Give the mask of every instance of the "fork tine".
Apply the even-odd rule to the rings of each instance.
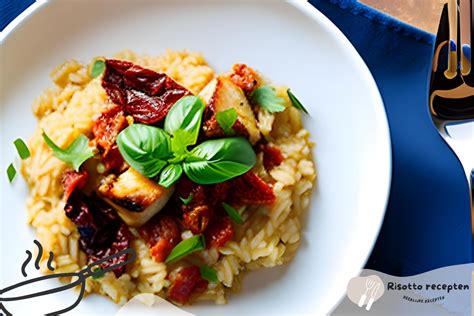
[[[448,59],[447,53],[444,53],[443,49],[449,41],[449,25],[447,4],[445,4],[441,15],[440,22],[437,33],[434,52],[433,57],[433,63],[432,72],[443,72],[447,67],[443,67],[446,63]]]
[[[471,69],[470,55],[471,39],[472,34],[471,31],[471,6],[472,0],[459,0],[459,7],[460,29],[459,27],[460,33],[459,37],[460,41],[459,49],[461,64],[461,72],[464,76],[468,75]]]
[[[430,94],[434,91],[439,90],[454,89],[463,83],[463,79],[460,72],[454,71],[455,77],[451,78],[446,77],[446,72],[447,72],[449,56],[450,31],[448,3],[446,3],[443,8],[438,29],[433,56],[432,71],[430,85]]]
[[[474,86],[474,71],[472,71],[471,52],[472,51],[471,46],[473,45],[474,41],[474,10],[473,1],[471,0],[469,2],[469,10],[468,8],[469,16],[469,27],[465,29],[469,30],[470,36],[470,42],[468,47],[464,48],[463,49],[463,53],[466,57],[466,60],[468,60],[470,65],[469,70],[466,75],[462,76],[466,84],[470,86]],[[464,70],[463,73],[464,75]]]
[[[458,46],[457,48],[459,30],[458,15],[458,11],[457,0],[449,0],[448,5],[449,34],[449,42],[448,67],[445,72],[445,76],[449,79],[453,79],[457,75],[458,65]]]
[[[458,53],[458,46],[457,48],[459,30],[458,19],[458,5],[457,0],[449,0],[448,5],[449,34],[449,41],[448,68],[444,74],[448,79],[452,79],[457,76],[459,54]]]

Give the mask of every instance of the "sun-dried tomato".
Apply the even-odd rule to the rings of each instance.
[[[235,232],[233,227],[232,220],[228,216],[224,216],[214,220],[214,221],[208,228],[205,233],[206,241],[207,248],[214,247],[218,248],[224,246],[227,242],[233,238]]]
[[[63,175],[62,184],[63,182],[65,200],[68,200],[73,191],[77,189],[80,190],[84,188],[87,182],[89,176],[87,171],[83,171],[79,172],[72,170],[67,170]]]
[[[115,237],[111,245],[98,251],[98,252],[91,254],[89,260],[90,258],[91,263],[117,253],[130,247],[130,241],[132,236],[126,224],[122,222],[114,235]],[[127,254],[123,254],[119,256],[111,259],[101,264],[101,268],[104,269],[110,266],[114,265],[119,264],[127,260]],[[116,277],[120,277],[126,270],[126,266],[123,266],[114,270],[113,270]]]
[[[212,212],[211,208],[205,204],[203,205],[197,205],[190,208],[189,207],[190,211],[184,213],[183,216],[182,225],[186,228],[190,230],[194,234],[199,234],[203,232],[207,228]],[[182,208],[188,208],[186,205]]]
[[[80,235],[80,247],[88,256],[90,263],[95,261],[129,248],[130,247],[131,235],[128,228],[114,210],[107,204],[96,196],[87,196],[79,190],[75,190],[70,195],[65,206],[65,212],[67,217],[73,221],[77,228]],[[126,261],[127,256],[126,254],[100,264],[102,269],[118,263]],[[114,269],[114,273],[118,277],[125,272],[126,266]]]
[[[102,85],[113,103],[121,106],[123,111],[127,114],[132,115],[135,121],[147,124],[154,124],[164,119],[172,105],[181,98],[191,93],[164,73],[158,73],[152,70],[143,68],[126,61],[108,59],[106,62],[106,67],[102,81]]]
[[[266,144],[261,144],[258,146],[259,150],[263,152],[263,164],[266,170],[270,170],[279,165],[282,163],[284,158],[282,153],[281,152],[278,147],[272,145]]]
[[[184,212],[188,212],[195,206],[208,204],[205,187],[202,185],[197,184],[193,182],[193,184],[192,188],[190,192],[187,196],[192,195],[192,199],[190,203],[186,205],[185,204],[183,210]]]
[[[183,175],[179,180],[176,185],[175,193],[178,197],[187,198],[191,193],[193,189],[197,184],[195,183],[191,180],[184,174]]]
[[[199,267],[195,266],[187,266],[189,267],[184,267],[175,273],[170,274],[170,278],[171,284],[167,294],[168,298],[173,301],[180,304],[185,304],[189,302],[191,295],[196,294],[202,292],[207,288],[208,282],[201,277]]]
[[[208,186],[206,188],[208,191],[208,199],[214,203],[214,205],[219,205],[223,202],[225,202],[229,196],[231,192],[232,186],[230,181],[226,181],[224,182],[223,182]]]
[[[230,79],[234,82],[233,83],[240,87],[246,94],[250,94],[254,90],[258,83],[257,79],[258,77],[256,72],[250,67],[245,64],[233,64],[232,71],[230,75]]]
[[[106,171],[114,171],[120,173],[125,170],[126,166],[124,159],[119,150],[117,145],[113,145],[110,149],[106,154],[102,156],[102,163],[104,164]]]
[[[155,245],[150,248],[150,254],[154,259],[157,262],[163,262],[165,261],[167,257],[171,252],[174,247],[167,239],[160,238],[155,244]]]
[[[232,193],[232,197],[233,201],[239,204],[254,205],[270,205],[274,203],[276,198],[274,193],[272,187],[251,171],[250,171],[232,180],[231,179],[233,188]]]
[[[94,137],[94,139],[100,152],[104,155],[105,157],[115,144],[117,137],[121,130],[127,126],[127,121],[123,112],[120,106],[116,105],[106,110],[98,117],[94,123],[92,130]]]
[[[213,203],[208,197],[209,190],[205,187],[197,184],[193,182],[186,177],[183,177],[177,185],[177,194],[181,197],[186,198],[192,195],[192,199],[186,204],[181,204],[182,216],[181,223],[184,228],[189,230],[195,234],[199,234],[205,231],[213,215]]]
[[[180,231],[177,224],[174,219],[167,215],[160,214],[160,212],[138,229],[140,235],[151,249],[150,252],[156,261],[160,262],[164,261],[176,244],[181,240]]]

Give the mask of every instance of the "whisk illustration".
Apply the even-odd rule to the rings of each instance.
[[[65,308],[47,313],[46,315],[56,315],[65,313],[75,308],[81,301],[84,295],[86,279],[90,277],[97,278],[108,272],[124,266],[132,262],[136,259],[136,252],[130,248],[121,251],[92,263],[83,269],[77,272],[51,274],[38,277],[23,281],[0,290],[0,311],[3,311],[7,316],[13,313],[6,308],[9,302],[24,301],[37,297],[45,296],[64,291],[80,286],[78,297],[71,305]],[[73,282],[54,288],[37,291],[47,280],[63,278],[65,277],[75,278]],[[119,257],[123,255],[128,255],[125,261],[116,263],[102,269],[99,267],[104,263]],[[31,259],[31,253],[27,250],[28,258],[22,266],[22,274],[26,277],[25,267]],[[52,257],[51,252],[48,262],[48,269],[54,270],[51,265]],[[36,258],[35,267],[39,268],[39,260],[41,257],[40,255]],[[40,244],[35,242],[38,246],[40,254],[42,252],[42,248]]]

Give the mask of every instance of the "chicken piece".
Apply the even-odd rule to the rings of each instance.
[[[103,180],[99,188],[99,192],[106,201],[117,210],[120,217],[130,226],[139,227],[145,223],[162,209],[166,204],[174,191],[174,187],[167,189],[159,185],[153,181],[145,177],[131,167],[128,170],[118,176],[110,175]]]
[[[250,142],[254,145],[260,138],[260,133],[257,127],[255,116],[249,103],[242,89],[238,86],[227,76],[219,76],[211,81],[201,92],[200,95],[203,98],[212,114],[208,121],[214,121],[216,113],[232,108],[236,110],[238,116],[236,124],[234,126],[240,123],[245,129],[248,135]],[[204,133],[214,135],[216,134],[214,129],[221,128],[216,124],[208,124],[204,123],[207,128]]]

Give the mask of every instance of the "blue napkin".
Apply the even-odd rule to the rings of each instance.
[[[33,3],[36,1],[32,0],[0,0],[0,31],[2,31],[10,21],[11,21]]]
[[[398,21],[353,0],[311,0],[310,2],[337,25],[356,48],[372,72],[384,100],[392,137],[393,162],[392,185],[388,207],[381,232],[366,267],[393,275],[404,276],[416,274],[445,266],[471,262],[471,235],[468,185],[461,166],[454,154],[437,133],[431,121],[428,109],[428,91],[434,36]]]
[[[445,266],[471,262],[471,235],[468,187],[460,163],[440,137],[431,122],[427,106],[428,79],[430,70],[434,36],[409,26],[353,0],[310,0],[310,2],[336,24],[354,45],[372,72],[383,97],[391,131],[393,156],[393,178],[388,208],[381,232],[366,267],[393,275],[404,276],[416,274]],[[34,1],[31,0],[1,0],[0,5],[0,29]]]

